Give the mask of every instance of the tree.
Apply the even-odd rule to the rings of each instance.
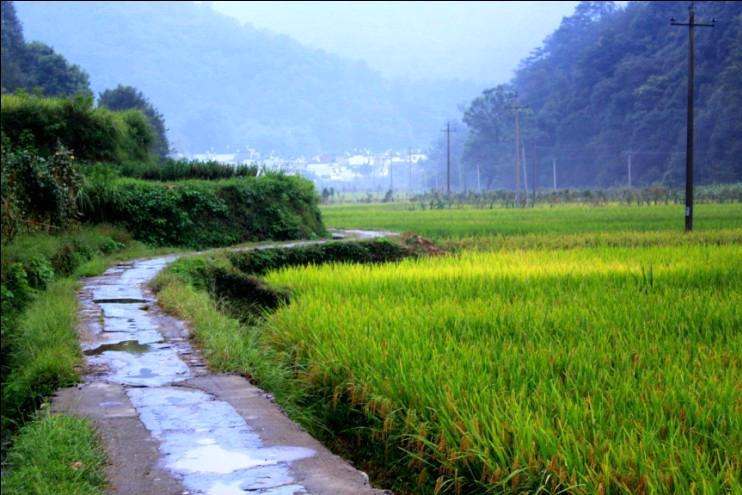
[[[99,95],[99,105],[115,111],[134,109],[141,110],[147,117],[155,133],[155,139],[153,145],[153,150],[158,156],[163,158],[167,156],[170,150],[165,128],[164,117],[154,107],[142,92],[131,86],[118,85],[115,89],[106,90]]]
[[[39,42],[33,42],[25,46],[26,61],[25,66],[28,77],[26,85],[30,90],[39,90],[46,96],[71,96],[79,94],[92,95],[89,85],[89,79],[87,73],[78,66],[73,64],[69,64],[63,56],[57,53],[49,46]]]
[[[36,91],[48,96],[92,95],[89,85],[88,75],[78,66],[70,63],[61,55],[56,53],[50,46],[38,42],[26,43],[23,36],[22,27],[16,15],[13,3],[9,1],[2,1],[2,92],[12,92],[18,90]]]
[[[512,168],[514,152],[514,116],[512,107],[515,102],[515,93],[508,85],[500,85],[494,88],[485,90],[482,95],[476,98],[464,112],[463,120],[469,130],[468,138],[464,148],[464,160],[481,168],[482,180],[489,188],[495,185],[502,187],[512,187],[514,183]]]
[[[0,57],[2,69],[1,74],[1,84],[3,92],[10,92],[23,87],[25,80],[22,66],[22,62],[24,55],[25,44],[22,31],[22,27],[16,16],[15,8],[12,2],[8,1],[2,1],[0,11],[2,22]]]
[[[668,26],[670,16],[681,18],[686,14],[683,4],[672,2],[629,2],[621,8],[610,2],[581,2],[572,16],[565,18],[557,30],[545,39],[543,45],[522,61],[509,87],[518,92],[519,102],[527,105],[533,113],[521,122],[526,147],[536,145],[542,159],[549,165],[552,158],[557,159],[559,184],[563,187],[600,186],[624,186],[627,182],[627,156],[632,157],[632,181],[634,185],[664,184],[680,185],[684,177],[685,121],[687,63],[687,33]],[[739,76],[742,65],[742,2],[697,2],[697,13],[700,19],[718,19],[716,28],[697,33],[696,70],[697,179],[701,183],[742,181],[742,165],[739,136],[742,131],[742,87]],[[487,91],[471,103],[464,117],[470,132],[466,155],[487,164],[483,170],[493,170],[496,181],[499,160],[512,161],[513,138],[508,129],[512,128],[495,89]],[[551,166],[540,166],[539,184],[550,180]],[[539,156],[529,152],[529,163]]]

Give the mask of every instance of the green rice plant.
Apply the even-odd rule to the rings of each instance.
[[[329,426],[350,441],[349,451],[375,449],[391,489],[435,493],[739,493],[742,443],[742,399],[740,391],[742,356],[742,246],[728,244],[636,247],[599,247],[564,250],[467,251],[449,257],[407,260],[386,265],[329,265],[287,268],[268,274],[268,283],[292,287],[293,301],[269,316],[259,329],[259,346],[267,346],[284,357],[310,402],[323,404],[335,411]]]
[[[683,205],[628,206],[613,204],[594,206],[574,204],[519,209],[509,208],[480,209],[466,206],[448,209],[419,210],[411,203],[392,203],[365,205],[329,205],[321,208],[326,226],[334,228],[355,228],[389,230],[399,232],[411,231],[435,240],[456,240],[464,238],[510,237],[528,235],[566,235],[586,233],[641,232],[673,231],[681,233],[683,229]],[[696,209],[695,228],[699,231],[742,228],[742,203],[723,204],[699,204]]]

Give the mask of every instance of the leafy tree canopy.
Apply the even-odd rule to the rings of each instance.
[[[91,95],[88,74],[78,66],[69,63],[62,55],[58,54],[48,45],[39,42],[25,43],[22,27],[16,15],[15,8],[12,1],[2,1],[2,36],[1,40],[2,64],[2,92],[9,92],[20,90],[39,92],[47,96],[70,96],[78,94]]]
[[[478,163],[497,187],[511,187],[512,173],[501,173],[513,163],[512,117],[508,117],[506,89],[517,92],[519,103],[527,107],[522,116],[522,126],[529,163],[540,166],[536,173],[539,184],[551,183],[552,159],[557,161],[560,186],[611,186],[627,184],[627,160],[632,159],[633,185],[660,183],[676,185],[683,181],[685,141],[688,36],[687,29],[669,26],[670,17],[685,19],[687,2],[630,2],[623,8],[611,2],[583,2],[520,66],[510,86],[487,90],[470,104],[463,117],[470,130],[466,153],[471,165]],[[697,180],[703,183],[742,181],[742,118],[742,2],[696,2],[697,17],[702,21],[718,20],[715,29],[698,29],[696,35],[696,158]]]
[[[153,151],[159,156],[164,158],[169,152],[169,145],[166,133],[164,118],[154,107],[150,101],[146,98],[142,92],[131,86],[118,85],[115,89],[106,90],[99,95],[99,105],[114,111],[120,111],[134,109],[141,110],[147,117],[155,132],[155,140],[153,144]]]

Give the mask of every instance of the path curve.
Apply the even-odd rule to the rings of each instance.
[[[267,394],[238,375],[213,373],[208,370],[199,352],[190,345],[188,327],[181,321],[167,315],[159,308],[148,284],[159,272],[179,256],[171,255],[117,264],[100,276],[84,279],[79,295],[80,307],[79,337],[88,364],[83,384],[58,391],[52,403],[53,411],[91,418],[100,434],[110,462],[108,470],[109,492],[118,495],[165,495],[174,494],[242,495],[248,493],[287,495],[302,493],[317,494],[375,494],[386,493],[369,487],[368,477],[334,454],[289,419]],[[365,239],[387,236],[390,232],[354,231],[335,231],[334,238]],[[248,249],[282,246],[290,247],[327,242],[327,240],[281,243],[264,243]]]

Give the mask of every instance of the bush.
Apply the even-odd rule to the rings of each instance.
[[[21,235],[3,246],[0,276],[0,290],[2,294],[2,337],[0,341],[0,360],[2,364],[0,375],[5,386],[5,378],[12,366],[10,362],[14,347],[19,342],[15,336],[18,331],[18,324],[28,306],[40,292],[48,288],[55,279],[73,274],[81,264],[99,254],[107,254],[122,247],[131,240],[127,233],[104,225],[93,228],[86,228],[53,236],[41,233]],[[6,406],[3,401],[4,416]]]
[[[192,247],[221,246],[243,242],[270,239],[282,240],[313,237],[324,233],[313,185],[303,178],[270,173],[262,176],[214,181],[201,181],[193,180],[171,183],[153,182],[131,179],[113,179],[101,172],[97,177],[92,175],[85,189],[86,202],[83,206],[83,216],[87,221],[96,222],[106,221],[122,225],[138,239],[156,245],[176,245]]]
[[[153,161],[151,150],[154,140],[154,133],[144,114],[136,110],[113,112],[104,108],[94,108],[92,97],[48,98],[24,94],[2,95],[2,110],[0,118],[0,127],[12,146],[22,146],[24,134],[32,136],[33,142],[42,156],[52,156],[61,144],[82,161]]]
[[[60,146],[52,156],[44,157],[31,147],[12,147],[4,135],[0,161],[2,165],[2,185],[1,189],[2,205],[2,231],[3,241],[7,242],[19,232],[41,230],[47,232],[55,228],[66,228],[77,218],[77,201],[82,181],[71,152]]]
[[[351,263],[377,263],[401,260],[412,255],[411,249],[402,245],[385,239],[374,239],[376,240],[351,242],[341,241],[295,247],[289,249],[278,247],[274,248],[232,252],[228,254],[229,261],[238,269],[247,274],[264,274],[269,271],[288,266],[302,266],[336,262]]]

